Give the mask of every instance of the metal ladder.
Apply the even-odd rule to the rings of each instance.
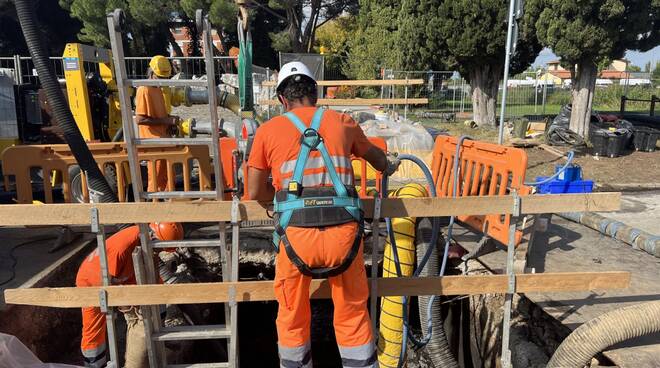
[[[122,40],[124,13],[118,8],[107,16],[116,81],[119,92],[124,134],[127,149],[132,185],[135,201],[166,199],[207,199],[224,200],[224,184],[219,145],[219,124],[217,105],[211,24],[207,16],[202,16],[202,10],[197,10],[196,15],[197,27],[202,30],[207,80],[132,80],[127,77]],[[160,317],[160,307],[141,307],[144,320],[147,350],[151,367],[238,367],[237,303],[230,297],[230,302],[225,304],[225,325],[163,327]],[[129,88],[139,86],[195,86],[208,88],[212,133],[211,138],[170,138],[140,139],[136,135],[130,98]],[[147,192],[143,191],[140,163],[136,147],[141,145],[206,145],[212,152],[215,181],[215,190],[179,191]],[[239,227],[238,198],[235,194],[232,203],[232,244],[227,244],[225,222],[219,223],[219,239],[168,241],[155,241],[150,238],[148,224],[139,224],[141,245],[133,255],[137,284],[155,284],[158,279],[158,271],[153,262],[154,249],[180,247],[220,247],[223,282],[238,282],[238,246]],[[227,339],[228,362],[169,365],[166,360],[164,341],[201,340],[204,339]]]

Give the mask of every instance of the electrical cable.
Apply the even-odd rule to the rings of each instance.
[[[43,236],[39,237],[25,241],[21,243],[14,245],[11,249],[9,253],[9,259],[11,260],[11,264],[9,267],[10,277],[0,283],[0,286],[4,286],[14,280],[16,275],[15,270],[18,261],[14,254],[16,250],[24,246],[32,244],[37,242],[56,239],[56,236]]]

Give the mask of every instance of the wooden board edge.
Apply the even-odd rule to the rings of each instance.
[[[106,287],[109,306],[136,305],[218,303],[229,301],[229,288],[235,287],[237,302],[275,300],[273,289],[273,281],[247,281],[235,283],[205,283],[189,284],[114,286]],[[505,275],[462,275],[456,276],[413,278],[379,278],[377,282],[377,292],[378,296],[409,295],[474,295],[506,292],[509,278]],[[619,289],[628,287],[630,283],[630,272],[609,271],[607,272],[582,272],[522,274],[516,276],[517,293],[581,291]],[[16,304],[66,308],[78,308],[88,306],[99,306],[99,287],[71,288],[66,288],[7,289],[5,293],[6,304]],[[310,298],[330,298],[330,292],[327,280],[313,280],[310,289]]]

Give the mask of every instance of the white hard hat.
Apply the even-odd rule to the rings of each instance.
[[[283,65],[278,75],[277,85],[276,90],[280,90],[280,87],[287,78],[298,75],[303,75],[308,77],[316,82],[315,78],[307,66],[301,62],[296,61],[290,62]]]

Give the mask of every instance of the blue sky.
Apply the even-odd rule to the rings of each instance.
[[[652,65],[652,69],[654,67],[656,62],[660,61],[660,46],[658,46],[646,52],[628,51],[626,54],[626,59],[630,60],[633,65],[636,65],[643,69],[646,63],[650,61]],[[548,48],[544,48],[534,62],[532,67],[541,67],[545,65],[548,61],[556,60],[559,58]]]

